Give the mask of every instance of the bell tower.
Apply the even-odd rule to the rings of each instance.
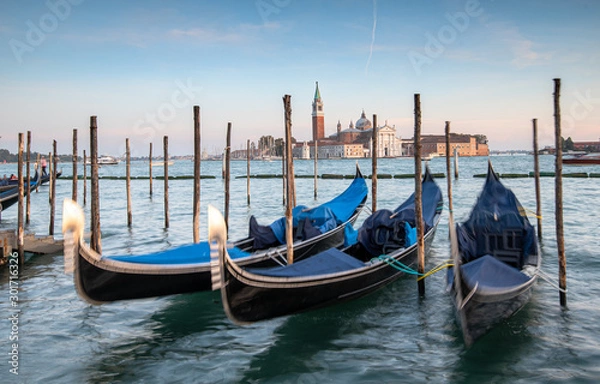
[[[325,137],[324,130],[324,119],[323,104],[318,86],[318,82],[316,82],[316,86],[313,103],[312,104],[312,125],[313,141],[324,138]]]

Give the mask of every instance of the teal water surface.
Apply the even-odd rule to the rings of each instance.
[[[8,270],[2,269],[0,307],[4,315],[0,325],[0,383],[47,383],[402,383],[594,383],[600,381],[600,245],[599,217],[600,179],[564,178],[564,212],[568,283],[568,308],[560,308],[558,290],[540,279],[531,300],[520,313],[466,349],[454,316],[452,302],[445,290],[445,272],[438,273],[426,279],[426,296],[419,298],[415,278],[406,277],[367,297],[341,305],[246,326],[235,326],[225,316],[218,293],[209,292],[91,306],[77,296],[71,275],[64,275],[63,255],[31,256],[18,271],[18,302],[11,301]],[[157,251],[192,242],[192,180],[172,180],[169,184],[170,228],[164,229],[163,181],[154,180],[151,197],[148,180],[132,180],[133,226],[127,229],[125,182],[121,180],[100,180],[102,241],[104,255],[131,254]],[[231,179],[230,239],[245,236],[250,215],[256,215],[264,225],[283,214],[281,179],[251,179],[251,206],[246,205],[246,179]],[[485,180],[472,175],[486,172],[487,158],[460,158],[460,179],[453,181],[455,220],[465,220]],[[543,214],[543,270],[555,281],[558,273],[554,216],[554,178],[542,178]],[[206,211],[208,203],[223,209],[223,185],[220,162],[202,162],[202,172],[218,178],[202,180],[200,237],[206,238]],[[298,204],[314,205],[327,200],[344,190],[351,180],[318,179],[318,200],[313,199],[313,179],[296,179]],[[414,191],[413,179],[379,179],[378,208],[394,208]],[[39,234],[47,234],[49,213],[47,186],[32,194],[31,223],[28,229]],[[427,270],[449,258],[447,206],[427,260]],[[527,173],[533,169],[532,156],[493,156],[493,164],[498,173]],[[534,178],[503,179],[527,209],[535,210]],[[379,173],[400,174],[413,172],[413,159],[379,159]],[[355,160],[321,160],[318,166],[319,173],[354,174]],[[11,373],[13,325],[9,317],[18,309],[18,375]],[[281,173],[281,162],[253,161],[251,173]],[[192,175],[192,162],[179,160],[169,168],[169,175]],[[16,227],[16,206],[3,211],[0,228]],[[56,187],[57,201],[71,196],[71,180],[59,180]],[[125,164],[100,168],[100,175],[125,176]],[[295,161],[295,174],[312,175],[313,161]],[[433,172],[445,172],[445,159],[439,157],[429,162]],[[246,162],[232,162],[232,176],[246,175]],[[133,176],[147,176],[147,163],[132,163]],[[554,171],[554,157],[542,156],[541,171]],[[600,166],[565,168],[564,172],[600,172]],[[370,159],[359,160],[364,175],[372,173]],[[0,173],[17,173],[15,164],[0,165]],[[57,203],[56,229],[60,232],[61,206]],[[71,175],[72,164],[62,164],[63,174]],[[446,179],[438,179],[440,185],[446,198]],[[82,203],[83,181],[77,185]],[[85,211],[89,222],[89,197]],[[162,169],[154,168],[154,174],[162,174]],[[363,211],[359,223],[368,216]]]

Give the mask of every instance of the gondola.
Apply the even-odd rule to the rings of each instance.
[[[18,202],[19,194],[19,189],[18,185],[14,186],[5,186],[1,187],[0,194],[0,211],[3,211]],[[27,196],[30,190],[35,188],[41,181],[41,177],[36,168],[36,172],[30,183],[30,189],[26,188],[25,182],[24,184],[24,196]]]
[[[454,248],[453,252],[454,266],[447,271],[447,288],[454,302],[458,321],[461,327],[465,344],[469,346],[498,324],[512,316],[528,302],[541,265],[541,257],[535,231],[527,218],[521,205],[513,192],[501,183],[490,162],[485,184],[467,220],[459,225],[451,226],[451,240]]]
[[[40,178],[39,185],[42,185],[48,183],[50,179],[50,174],[49,174],[44,170]],[[13,179],[8,181],[8,185],[13,186],[17,185],[18,184],[18,180]],[[55,179],[57,179],[62,175],[62,171],[59,171],[55,173]],[[34,176],[31,180],[36,180],[38,176]],[[31,181],[32,184],[35,181]]]
[[[182,246],[162,252],[141,255],[103,256],[92,250],[83,240],[84,217],[81,208],[72,200],[65,200],[63,207],[63,221],[65,268],[74,271],[75,285],[79,296],[93,304],[123,300],[211,290],[210,253],[208,241]],[[366,201],[368,190],[365,180],[357,165],[355,178],[345,191],[331,200],[311,209],[300,206],[294,209],[295,234],[294,251],[301,258],[310,256],[322,250],[341,244],[344,240],[344,231],[346,226],[355,222]],[[278,238],[283,238],[284,217],[267,226],[261,225],[251,216],[248,237],[232,243],[231,252],[241,265],[275,265],[286,262],[287,246]]]
[[[209,211],[209,238],[211,242],[211,257],[213,264],[213,289],[220,289],[223,306],[226,314],[235,324],[245,324],[306,311],[343,302],[366,295],[383,287],[405,274],[407,268],[415,267],[418,256],[415,221],[415,198],[414,193],[393,211],[385,209],[378,210],[368,217],[357,232],[357,241],[346,247],[332,247],[311,257],[286,266],[270,267],[251,267],[242,265],[232,258],[225,244],[226,230],[221,214],[212,206]],[[442,211],[443,201],[440,189],[427,169],[422,182],[424,234],[426,249],[431,245]]]

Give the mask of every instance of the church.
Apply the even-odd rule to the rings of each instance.
[[[318,158],[352,158],[371,157],[372,145],[371,140],[373,133],[373,129],[377,129],[377,146],[376,151],[378,157],[397,157],[402,156],[401,138],[396,137],[396,126],[389,126],[386,121],[384,125],[374,128],[372,122],[367,118],[364,109],[355,124],[351,120],[347,129],[342,129],[342,123],[338,120],[336,132],[325,138],[325,127],[323,102],[317,81],[312,106],[312,141],[297,145],[293,155],[302,158],[314,158],[315,147],[317,148]]]

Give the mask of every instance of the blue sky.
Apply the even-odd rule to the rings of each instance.
[[[283,136],[283,94],[292,95],[293,135],[299,140],[311,139],[311,104],[316,80],[324,102],[326,134],[334,133],[338,118],[344,127],[359,118],[362,108],[370,118],[377,113],[379,123],[395,124],[400,137],[409,138],[414,134],[413,94],[421,93],[424,134],[443,134],[445,120],[450,120],[454,132],[486,134],[492,149],[531,149],[531,118],[539,118],[540,145],[553,145],[552,78],[562,79],[563,134],[577,140],[599,140],[600,134],[600,2],[593,0],[502,1],[496,0],[379,1],[368,0],[322,1],[304,0],[170,1],[59,0],[39,1],[1,0],[0,13],[0,147],[16,152],[18,132],[32,131],[34,151],[50,152],[53,139],[57,140],[60,153],[70,153],[73,127],[79,129],[79,149],[89,148],[89,116],[98,115],[100,153],[122,155],[126,138],[130,138],[133,155],[147,155],[149,142],[160,152],[163,134],[169,136],[170,153],[177,155],[193,153],[192,105],[200,105],[202,113],[202,145],[210,153],[220,152],[224,146],[227,122],[233,122],[232,140],[234,149],[245,147],[246,139],[257,141],[261,135]]]

